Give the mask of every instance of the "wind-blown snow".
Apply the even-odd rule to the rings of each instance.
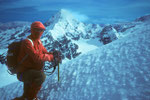
[[[60,83],[57,83],[57,71],[51,76],[47,77],[42,89],[37,96],[43,100],[150,100],[150,56],[149,58],[150,52],[150,30],[149,26],[145,26],[145,24],[142,25],[146,27],[143,29],[139,27],[135,27],[136,31],[131,31],[126,37],[119,39],[108,44],[100,47],[93,51],[91,51],[85,54],[80,56],[69,62],[60,66]],[[15,83],[8,86],[6,86],[0,89],[0,96],[2,100],[8,100],[13,97],[21,95],[22,91],[20,88],[22,88],[22,84]]]

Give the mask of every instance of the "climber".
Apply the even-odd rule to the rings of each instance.
[[[24,85],[23,90],[23,95],[21,97],[17,97],[12,100],[40,100],[37,97],[37,95],[39,91],[41,88],[43,82],[45,81],[46,75],[45,75],[43,70],[44,64],[45,61],[49,61],[49,62],[53,61],[55,57],[54,58],[53,53],[49,53],[43,45],[40,39],[45,29],[45,27],[41,22],[37,21],[36,21],[31,24],[31,35],[29,35],[27,39],[23,40],[22,44],[21,45],[20,52],[18,58],[18,62],[20,62],[22,63],[17,67],[17,76],[18,80],[23,82]],[[23,58],[26,56],[26,59]],[[23,60],[21,59],[24,59],[23,62],[21,62]]]

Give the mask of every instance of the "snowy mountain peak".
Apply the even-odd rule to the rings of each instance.
[[[64,36],[66,36],[70,38],[79,38],[79,36],[86,36],[83,34],[86,34],[85,29],[85,24],[81,22],[77,21],[77,19],[71,14],[73,13],[69,11],[64,9],[61,9],[60,11],[47,22],[45,23],[46,27],[47,25],[48,33],[50,33],[55,40]]]
[[[63,9],[61,9],[58,13],[50,18],[45,24],[47,26],[48,26],[52,24],[54,24],[60,22],[70,22],[74,21],[77,22],[77,19],[76,21],[75,16],[74,18],[70,11]]]
[[[73,31],[77,31],[76,30],[79,25],[81,23],[77,21],[73,16],[70,11],[63,9],[61,9],[58,13],[50,18],[45,24],[46,28],[47,26],[48,33],[50,33],[54,39],[60,38],[64,36],[65,35],[67,34],[65,33],[76,33]]]

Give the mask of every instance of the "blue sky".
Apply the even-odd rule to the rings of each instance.
[[[30,21],[30,22],[38,20],[44,22],[46,22],[50,17],[54,15],[61,9],[66,9],[70,11],[75,14],[79,19],[82,18],[81,21],[92,23],[111,23],[123,21],[128,21],[133,20],[138,17],[141,16],[148,14],[150,14],[150,0],[0,0],[0,22],[20,21]]]

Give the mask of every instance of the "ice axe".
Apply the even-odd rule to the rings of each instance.
[[[53,53],[56,64],[58,67],[58,83],[60,81],[59,72],[59,65],[61,62],[61,52],[55,50]]]
[[[58,64],[58,83],[59,81],[59,62]]]

